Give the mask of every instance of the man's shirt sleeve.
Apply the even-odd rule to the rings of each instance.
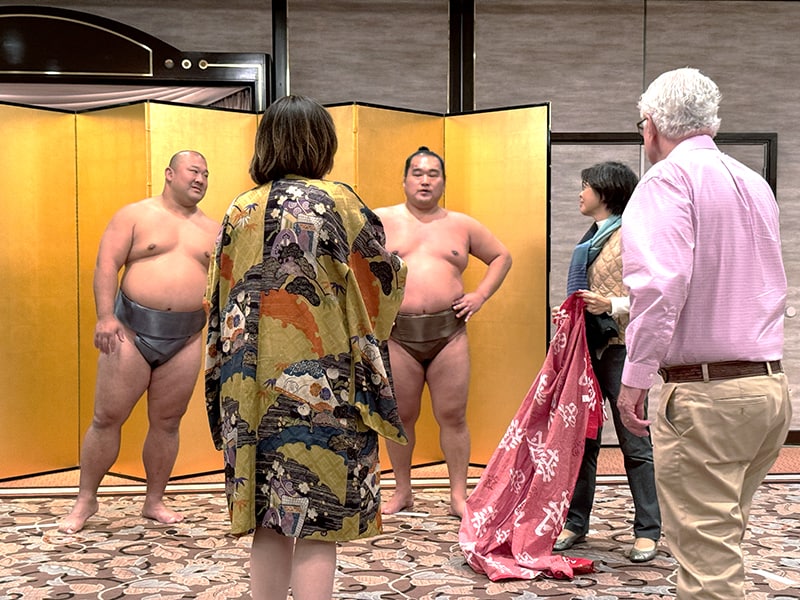
[[[627,386],[643,389],[651,387],[670,345],[678,318],[685,302],[693,267],[694,233],[693,207],[688,182],[680,177],[669,177],[663,173],[647,174],[636,189],[623,215],[622,240],[623,281],[631,293],[630,322],[626,331],[627,359],[623,372],[622,381]],[[651,170],[664,171],[655,167],[667,165],[656,165]]]

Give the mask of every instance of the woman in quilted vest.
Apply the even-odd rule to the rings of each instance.
[[[578,292],[586,304],[587,336],[594,371],[609,405],[624,461],[624,465],[634,504],[634,543],[628,555],[632,562],[647,562],[655,557],[661,532],[661,521],[655,486],[651,437],[639,437],[629,432],[621,422],[616,403],[620,388],[622,371],[626,356],[625,329],[628,322],[629,302],[628,293],[622,282],[622,266],[620,245],[622,213],[639,179],[628,166],[618,162],[603,162],[581,171],[582,187],[579,207],[580,213],[595,220],[575,249],[569,271],[567,295]],[[591,510],[595,492],[597,461],[601,444],[601,433],[595,439],[586,439],[584,455],[565,525],[554,546],[554,550],[563,551],[584,540],[589,530]]]

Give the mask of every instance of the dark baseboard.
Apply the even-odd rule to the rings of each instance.
[[[793,430],[788,432],[785,444],[788,445],[800,445],[800,430]]]

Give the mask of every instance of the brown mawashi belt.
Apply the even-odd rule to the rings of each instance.
[[[672,366],[659,369],[659,373],[666,382],[674,383],[695,382],[730,379],[745,377],[769,375],[783,372],[781,360],[765,362],[733,361]]]

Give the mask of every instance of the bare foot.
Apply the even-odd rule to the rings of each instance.
[[[462,518],[465,510],[465,506],[466,500],[460,499],[451,498],[450,507],[450,515],[458,517],[459,519]]]
[[[69,515],[62,519],[58,525],[58,531],[62,533],[73,534],[82,530],[87,519],[94,515],[98,510],[99,506],[96,498],[88,501],[77,501]]]
[[[414,503],[412,493],[405,494],[395,493],[387,502],[382,505],[381,510],[382,514],[393,514],[413,508]]]
[[[146,501],[142,511],[142,516],[159,522],[165,524],[172,524],[181,522],[185,518],[180,514],[166,507],[162,501],[148,503]]]

